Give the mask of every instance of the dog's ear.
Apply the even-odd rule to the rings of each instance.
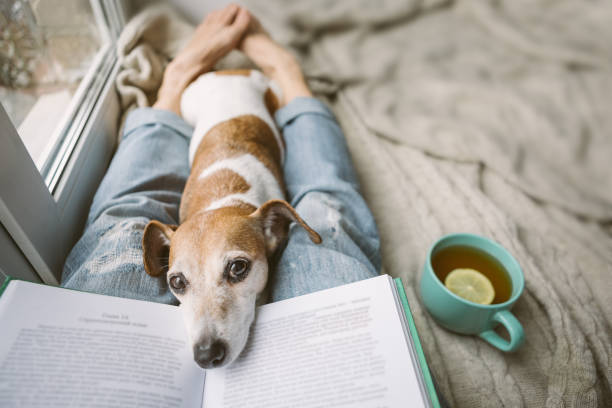
[[[303,221],[292,206],[285,201],[281,200],[270,200],[263,204],[252,216],[260,219],[263,227],[264,234],[266,241],[266,250],[269,255],[273,255],[281,245],[286,240],[290,223],[295,222],[305,229],[308,234],[310,239],[316,244],[320,244],[322,240],[319,234]]]
[[[167,225],[155,220],[148,222],[144,230],[142,242],[143,252],[143,259],[146,273],[152,276],[156,277],[168,270],[169,262],[170,239],[177,227],[174,225]]]

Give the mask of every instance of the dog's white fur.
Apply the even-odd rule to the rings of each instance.
[[[252,69],[249,76],[237,75],[217,75],[213,72],[201,76],[184,91],[181,101],[181,113],[184,119],[195,128],[190,144],[189,155],[189,163],[193,163],[195,153],[203,137],[216,125],[227,120],[244,115],[254,115],[266,122],[272,131],[281,149],[281,163],[283,159],[284,152],[282,139],[273,119],[261,100],[268,87],[278,96],[280,92],[278,85],[258,71]]]
[[[200,173],[199,178],[203,179],[222,169],[228,169],[239,175],[250,185],[250,189],[245,193],[233,194],[217,200],[209,205],[205,210],[211,210],[231,205],[238,201],[252,205],[257,208],[270,199],[284,199],[284,194],[277,180],[267,167],[260,162],[256,157],[250,154],[243,155],[221,160],[214,163],[205,169]]]

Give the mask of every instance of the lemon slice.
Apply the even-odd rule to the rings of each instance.
[[[492,284],[488,278],[480,272],[476,270],[467,268],[455,269],[448,274],[444,282],[446,287],[455,294],[467,300],[480,304],[491,304],[495,296],[495,291]]]

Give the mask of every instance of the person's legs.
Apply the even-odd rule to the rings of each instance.
[[[123,139],[93,200],[84,234],[72,250],[65,264],[61,283],[64,287],[105,294],[168,303],[174,302],[174,298],[167,288],[164,280],[152,278],[146,274],[143,267],[141,242],[143,229],[149,220],[156,219],[168,224],[178,224],[178,208],[181,194],[189,172],[187,156],[189,140],[192,130],[180,117],[168,111],[146,108],[136,110],[129,115],[125,126]]]
[[[293,100],[276,113],[276,119],[283,132],[286,145],[286,161],[284,165],[284,173],[289,200],[304,220],[321,235],[323,242],[318,245],[312,243],[302,228],[292,228],[287,246],[281,256],[271,280],[271,299],[275,301],[376,276],[380,268],[379,239],[375,222],[369,208],[360,193],[358,183],[342,131],[327,107],[317,99],[300,97]]]
[[[275,114],[278,125],[282,130],[286,146],[284,173],[289,201],[308,224],[322,236],[323,242],[319,245],[313,244],[301,228],[292,228],[287,246],[279,259],[270,283],[272,301],[279,300],[376,276],[380,268],[379,238],[374,218],[360,193],[357,180],[343,134],[333,115],[324,104],[312,97],[298,62],[289,51],[274,42],[257,21],[253,19],[250,32],[243,40],[240,47],[264,72],[278,83],[282,89],[282,108]]]
[[[65,265],[62,282],[65,287],[114,295],[170,303],[175,301],[163,279],[152,279],[144,272],[141,241],[143,229],[149,220],[156,219],[166,224],[178,224],[178,204],[188,173],[187,150],[191,129],[176,114],[182,90],[199,72],[207,70],[212,61],[233,47],[249,24],[249,13],[235,6],[228,6],[223,10],[211,14],[196,31],[194,39],[166,72],[154,109],[137,110],[129,116],[123,140],[94,199],[84,235],[73,249]],[[261,68],[279,82],[284,92],[284,103],[292,102],[277,112],[277,120],[284,131],[287,151],[284,170],[290,202],[323,237],[323,244],[315,246],[297,228],[291,231],[289,243],[278,263],[277,274],[272,280],[272,298],[276,300],[375,276],[380,266],[379,241],[374,220],[358,189],[358,185],[342,133],[331,112],[311,95],[297,62],[255,26],[243,42],[243,50],[258,63],[273,63]],[[202,41],[217,44],[211,51],[201,47]]]

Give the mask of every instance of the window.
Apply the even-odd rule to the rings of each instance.
[[[81,230],[91,196],[109,161],[116,137],[116,119],[118,115],[118,102],[112,88],[117,68],[115,41],[124,24],[122,2],[118,0],[5,0],[0,3],[0,129],[0,160],[2,167],[0,178],[0,221],[5,232],[23,255],[42,280],[48,283],[57,283],[65,257]],[[5,263],[0,259],[0,268],[10,275]]]
[[[2,37],[0,41],[0,90],[3,106],[37,167],[51,191],[55,188],[76,141],[78,126],[96,98],[100,87],[108,77],[114,49],[111,44],[112,28],[106,20],[99,3],[86,0],[10,0],[2,3]]]

